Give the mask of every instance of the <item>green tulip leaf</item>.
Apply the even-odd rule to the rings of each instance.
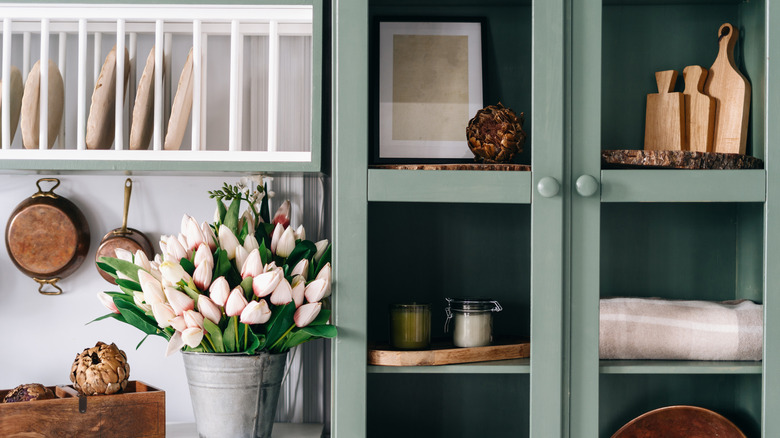
[[[139,281],[138,274],[138,270],[141,269],[140,267],[131,262],[115,258],[107,257],[101,257],[100,262],[109,266],[115,270],[121,272],[127,276],[134,281],[137,282]]]
[[[254,354],[261,344],[261,340],[256,336],[252,330],[247,330],[247,347],[245,351],[248,354]]]
[[[259,246],[258,251],[261,258],[261,261],[264,266],[270,261],[270,257],[268,256],[266,247],[264,239],[260,239],[259,242]]]
[[[220,224],[224,222],[226,214],[226,209],[224,204],[220,198],[216,199],[217,205],[217,210]]]
[[[216,351],[220,353],[225,352],[225,348],[222,336],[222,333],[218,326],[208,319],[204,317],[204,327],[208,333],[211,339],[211,341]]]
[[[273,347],[279,340],[290,328],[293,324],[293,318],[296,308],[294,302],[290,302],[282,307],[274,310],[274,313],[268,323],[268,329],[266,339],[266,345]]]
[[[316,253],[316,246],[313,242],[306,240],[299,240],[293,250],[287,258],[286,262],[290,267],[294,267],[299,261],[305,258],[309,258]]]
[[[240,231],[238,232],[237,237],[241,245],[242,244],[243,245],[247,236],[249,235],[249,231],[248,224],[247,222],[244,222],[242,227]]]
[[[330,318],[331,312],[331,310],[327,309],[321,309],[320,313],[317,316],[309,325],[309,327],[327,324]]]
[[[121,322],[126,323],[126,322],[122,315],[120,314],[113,313],[109,313],[107,314],[99,317],[87,323],[86,325],[109,318],[113,318]]]
[[[195,270],[195,266],[192,261],[186,258],[181,258],[183,259],[180,259],[179,263],[184,270],[191,276],[192,276]]]
[[[244,295],[247,300],[251,300],[253,296],[253,287],[252,289],[253,278],[249,275],[248,277],[242,280],[240,284],[241,287],[244,292]]]
[[[134,300],[132,294],[128,294],[124,293],[109,291],[105,291],[106,294],[112,297],[112,299],[119,299],[130,302],[130,303],[134,303]]]
[[[234,198],[231,202],[224,219],[223,223],[237,238],[239,234],[238,226],[239,218],[239,211],[241,200],[240,198]]]
[[[314,273],[314,277],[309,277],[314,279],[319,272],[327,263],[331,261],[331,249],[332,245],[330,243],[316,264],[317,265],[316,269]]]
[[[332,338],[336,337],[337,333],[337,328],[332,325],[327,325],[311,326],[311,325],[300,329],[303,331],[309,333],[313,337]]]
[[[303,330],[295,328],[288,336],[281,349],[282,352],[286,351],[290,349],[311,339],[311,335]]]
[[[183,290],[188,296],[194,300],[194,303],[197,307],[199,296],[200,298],[200,294],[198,291],[191,288],[183,281],[182,280],[179,284]]]
[[[117,278],[116,281],[117,285],[124,291],[128,290],[133,291],[143,291],[139,283],[135,281],[125,279]]]
[[[270,223],[271,218],[270,217],[269,204],[268,200],[269,196],[268,195],[267,184],[264,183],[263,190],[266,194],[261,201],[260,210],[259,214],[265,223]]]
[[[215,265],[213,276],[215,279],[222,276],[226,276],[231,267],[226,251],[220,248],[215,251],[214,255]]]
[[[115,298],[114,302],[118,309],[121,313],[127,323],[135,327],[148,334],[158,335],[159,330],[156,322],[147,316],[131,302],[128,302],[122,299]]]
[[[97,267],[106,272],[114,278],[116,279],[117,275],[116,274],[116,269],[105,263],[101,262],[97,262]]]
[[[140,348],[140,347],[146,339],[147,339],[149,335],[145,335],[137,345],[136,348],[136,350]]]
[[[236,336],[237,316],[234,316],[229,318],[226,329],[224,331],[222,338],[226,353],[227,352],[237,352]]]

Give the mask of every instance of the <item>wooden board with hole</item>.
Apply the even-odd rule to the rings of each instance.
[[[429,349],[423,350],[399,350],[386,345],[379,345],[369,348],[368,365],[399,366],[426,366],[456,364],[489,361],[514,359],[530,357],[530,342],[526,339],[520,340],[516,339],[495,341],[492,345],[480,347],[463,348],[455,347],[451,341],[434,341]]]

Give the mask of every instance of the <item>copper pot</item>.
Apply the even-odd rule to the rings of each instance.
[[[38,291],[43,294],[55,295],[62,293],[62,289],[56,284],[60,279],[74,272],[86,258],[90,239],[89,226],[81,210],[69,200],[54,193],[60,182],[57,178],[41,178],[36,183],[38,191],[29,198],[20,203],[12,213],[6,228],[6,246],[12,262],[24,273],[34,279],[39,285]],[[56,183],[47,192],[41,188],[41,182]],[[43,290],[46,285],[52,286],[55,290]]]
[[[149,239],[141,232],[132,228],[127,228],[127,222],[132,185],[132,180],[128,177],[125,182],[123,223],[121,227],[108,232],[103,238],[96,252],[95,261],[99,262],[101,257],[116,257],[115,250],[118,248],[124,249],[134,254],[139,250],[142,250],[150,260],[154,257],[154,253],[152,245]],[[97,268],[102,277],[111,283],[116,284],[114,278],[109,274],[98,266]]]

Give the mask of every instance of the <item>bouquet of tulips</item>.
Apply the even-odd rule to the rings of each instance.
[[[330,310],[326,309],[331,290],[330,245],[326,239],[315,243],[306,239],[303,226],[291,227],[289,218],[290,204],[287,200],[279,207],[273,218],[269,218],[267,189],[261,185],[252,188],[250,183],[238,183],[209,193],[217,202],[214,224],[202,223],[185,214],[181,221],[181,234],[161,237],[160,252],[151,260],[140,250],[134,253],[118,249],[116,258],[101,257],[99,267],[113,276],[122,292],[98,292],[98,298],[112,312],[95,320],[112,318],[136,327],[146,334],[138,346],[150,335],[161,336],[168,340],[167,355],[179,350],[218,353],[254,353],[262,351],[281,353],[311,339],[336,337],[337,329],[329,324]],[[241,213],[242,202],[249,206]]]

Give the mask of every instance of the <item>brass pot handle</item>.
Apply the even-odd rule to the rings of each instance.
[[[63,291],[56,283],[61,279],[56,277],[51,279],[45,279],[33,278],[39,285],[38,292],[45,295],[58,295],[63,293]],[[47,291],[42,289],[47,285],[50,285],[56,289],[56,291]]]
[[[128,177],[125,182],[124,199],[123,224],[120,229],[113,232],[116,235],[125,235],[129,234],[127,227],[127,223],[129,207],[132,188],[132,180]]]
[[[38,186],[38,191],[31,198],[46,197],[53,198],[55,199],[60,197],[52,192],[60,185],[60,180],[56,178],[40,178],[36,183],[37,188]],[[44,192],[40,185],[43,181],[55,183],[55,185],[48,190]]]

